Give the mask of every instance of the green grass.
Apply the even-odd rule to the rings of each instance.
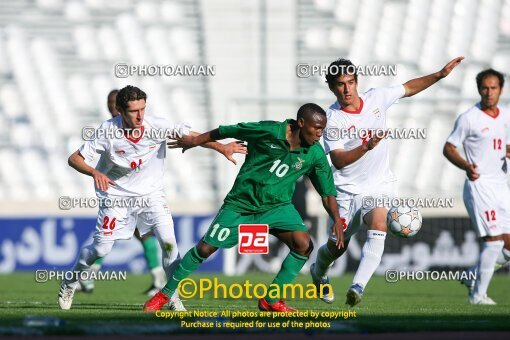
[[[57,301],[58,282],[36,283],[32,273],[17,273],[0,276],[0,334],[69,334],[92,333],[122,333],[126,334],[194,331],[180,326],[179,321],[160,318],[141,312],[142,305],[147,299],[142,292],[150,285],[149,275],[128,275],[127,281],[98,281],[93,294],[76,293],[72,310],[60,311]],[[386,283],[383,277],[374,277],[365,291],[362,303],[354,308],[357,316],[346,320],[340,319],[331,322],[330,331],[353,332],[452,331],[456,330],[475,331],[485,331],[510,330],[510,277],[496,274],[489,289],[489,295],[499,304],[495,306],[472,306],[467,303],[467,290],[456,281],[404,281],[396,283]],[[346,291],[352,279],[350,274],[331,280],[336,294],[336,301],[331,306],[316,299],[288,299],[288,304],[300,310],[327,311],[348,311],[344,304]],[[220,311],[227,310],[257,311],[257,299],[214,299],[209,295],[202,299],[196,298],[184,302],[188,310]],[[25,327],[22,322],[26,316],[43,316],[56,317],[64,320],[65,325],[58,327]],[[271,282],[272,275],[255,273],[238,277],[218,276],[219,282],[226,284],[241,283],[248,279],[252,284]],[[307,285],[310,281],[309,276],[300,276],[297,282]],[[258,319],[266,322],[271,319]],[[204,277],[212,278],[213,274]],[[220,322],[229,319],[224,317]],[[247,322],[253,319],[242,319]]]

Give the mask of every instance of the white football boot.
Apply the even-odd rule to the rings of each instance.
[[[496,305],[496,302],[494,301],[489,297],[486,294],[482,295],[478,295],[470,294],[469,297],[469,302],[470,304],[479,305]]]
[[[60,286],[58,302],[61,309],[64,310],[68,310],[71,308],[75,291],[76,290],[75,285],[69,285],[64,282]]]

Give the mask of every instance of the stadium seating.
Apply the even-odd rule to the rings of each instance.
[[[378,86],[389,86],[401,83],[413,77],[436,71],[447,61],[458,55],[465,55],[466,59],[461,68],[432,88],[412,99],[404,99],[390,109],[388,117],[388,126],[404,128],[427,128],[427,140],[391,141],[391,166],[398,178],[397,192],[402,195],[436,195],[460,198],[463,174],[445,160],[442,154],[442,148],[457,115],[479,100],[474,77],[483,68],[492,67],[508,73],[510,69],[508,62],[510,55],[507,48],[510,34],[510,1],[484,0],[448,1],[408,0],[404,1],[382,0],[365,0],[359,1],[339,0],[332,2],[323,0],[307,1],[301,0],[298,9],[298,31],[304,40],[304,44],[298,44],[297,63],[313,63],[319,61],[326,64],[336,57],[350,57],[355,64],[395,64],[399,67],[397,77],[372,77],[360,78],[360,90]],[[317,86],[324,86],[319,76],[299,80],[299,94],[315,93],[321,98],[331,96],[326,89],[318,91]],[[508,90],[502,98],[502,105],[508,105]],[[316,24],[310,25],[311,19]]]
[[[67,166],[67,157],[82,144],[81,131],[83,126],[96,126],[109,117],[106,105],[106,96],[109,91],[132,83],[145,90],[149,97],[147,114],[163,115],[175,122],[188,121],[196,130],[203,131],[210,116],[206,84],[201,77],[132,77],[128,79],[115,78],[113,65],[119,62],[134,64],[205,64],[204,54],[197,44],[202,37],[198,2],[192,0],[172,1],[136,1],[74,0],[70,1],[50,0],[9,0],[2,3],[0,14],[0,116],[5,125],[1,129],[3,139],[0,143],[2,161],[0,183],[0,199],[17,200],[54,200],[61,195],[93,195],[91,180],[76,173]],[[172,177],[165,184],[171,198],[187,200],[203,200],[212,194],[196,195],[201,191],[212,192],[211,153],[198,153],[199,168],[183,158],[179,152],[170,152],[168,167]],[[197,175],[190,179],[191,172]]]
[[[208,80],[198,77],[149,77],[115,78],[113,69],[114,63],[148,64],[207,63],[208,41],[217,37],[204,30],[202,7],[197,0],[108,1],[104,0],[4,0],[0,12],[0,117],[2,121],[0,147],[1,158],[0,197],[22,201],[30,199],[52,200],[64,194],[91,194],[90,179],[80,176],[68,167],[65,160],[82,142],[80,136],[82,126],[96,126],[109,117],[106,107],[106,95],[111,89],[135,82],[149,94],[148,114],[164,115],[175,121],[189,121],[196,130],[202,131],[232,117],[232,111],[243,121],[265,118],[231,104],[230,111],[213,117]],[[398,191],[410,195],[418,193],[459,196],[462,174],[443,158],[441,149],[457,114],[465,110],[477,100],[474,77],[481,68],[492,66],[509,74],[510,0],[397,0],[298,0],[295,5],[295,26],[282,31],[290,41],[296,40],[295,63],[329,63],[334,57],[347,56],[357,64],[398,64],[398,77],[367,77],[360,80],[360,88],[395,85],[412,77],[435,71],[448,60],[458,55],[467,55],[461,70],[431,89],[410,100],[404,100],[390,110],[388,125],[395,127],[422,127],[428,129],[426,141],[392,142],[392,168],[399,178]],[[196,151],[192,156],[169,152],[168,170],[165,186],[171,199],[206,200],[216,198],[219,191],[225,192],[231,183],[216,172],[232,174],[236,171],[221,165],[218,169],[213,153]],[[292,103],[305,98],[314,98],[325,107],[333,100],[322,79],[322,77],[296,78],[284,86],[296,89]],[[238,56],[241,61],[259,62],[253,48]],[[220,97],[217,102],[228,102],[230,98]],[[227,1],[219,1],[218,6],[228,6]],[[244,33],[258,29],[246,26]],[[227,73],[237,74],[236,70],[222,70]],[[227,87],[217,93],[228,93]]]

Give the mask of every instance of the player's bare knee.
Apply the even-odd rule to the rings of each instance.
[[[386,232],[387,230],[387,226],[386,221],[375,221],[371,223],[369,227],[370,230],[375,230],[382,231]]]
[[[310,255],[312,252],[314,248],[314,245],[312,240],[310,238],[308,245],[308,246],[304,254],[301,254],[305,256],[310,256]]]
[[[338,249],[337,245],[336,247],[336,242],[332,240],[328,240],[327,245],[327,247],[331,254],[337,258],[338,258],[343,255],[343,254],[347,249],[350,239],[346,239],[348,240],[344,240],[344,244],[342,248]]]
[[[303,237],[295,238],[292,243],[292,250],[297,253],[304,256],[309,256],[313,250],[314,248],[313,242],[309,236],[308,234],[306,237]]]

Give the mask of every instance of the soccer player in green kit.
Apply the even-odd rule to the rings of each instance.
[[[330,167],[324,151],[319,142],[327,122],[326,113],[319,105],[309,103],[302,106],[298,111],[296,120],[290,119],[282,122],[266,121],[223,126],[195,137],[186,137],[167,143],[170,148],[181,148],[185,150],[208,142],[226,138],[235,138],[248,142],[248,154],[231,190],[225,199],[223,205],[202,240],[193,248],[186,253],[164,288],[144,304],[144,311],[156,311],[163,307],[178,287],[179,282],[196,270],[201,264],[219,248],[229,248],[238,244],[238,225],[243,224],[268,224],[270,232],[289,247],[290,252],[284,260],[280,270],[273,281],[282,291],[284,284],[292,283],[314,248],[307,228],[291,202],[297,178],[306,174],[322,198],[323,206],[334,221],[333,229],[338,237],[337,245],[340,249],[343,245],[343,231],[336,201],[336,192]],[[265,298],[259,299],[259,310],[283,312],[295,310],[287,306],[284,301],[271,294],[272,289],[278,289],[272,285]]]

